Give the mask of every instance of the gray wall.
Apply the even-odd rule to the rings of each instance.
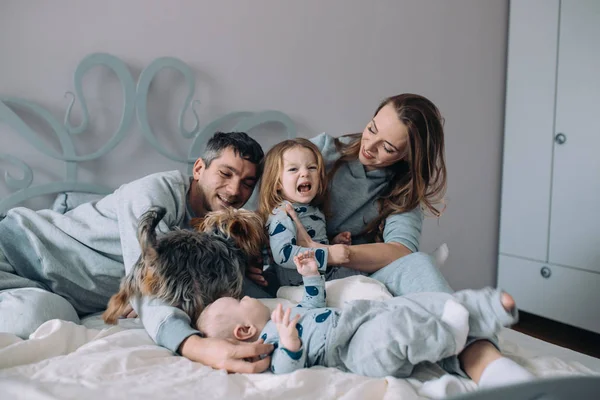
[[[214,1],[107,0],[91,2],[74,1],[32,1],[4,0],[0,5],[0,93],[34,100],[50,109],[61,120],[68,101],[62,95],[73,88],[72,74],[79,61],[87,54],[100,51],[114,54],[129,63],[135,76],[156,57],[167,55],[177,57],[189,64],[196,72],[203,125],[229,111],[278,109],[292,116],[302,136],[311,136],[324,131],[336,135],[362,130],[380,100],[389,95],[411,91],[427,96],[439,106],[446,120],[448,179],[447,209],[441,220],[429,219],[425,225],[421,248],[430,251],[445,241],[450,247],[450,258],[443,271],[455,289],[495,284],[508,5],[506,0],[400,1],[396,0]],[[86,164],[81,175],[113,186],[150,172],[180,167],[157,156],[134,130],[107,160]],[[86,152],[104,142],[118,122],[120,94],[116,78],[103,71],[86,76],[86,97],[91,106],[93,128],[88,136],[78,139],[78,149]],[[167,144],[183,155],[187,144],[175,134],[176,116],[185,94],[179,90],[181,79],[175,74],[163,73],[154,86],[152,121]],[[61,165],[38,157],[35,151],[0,123],[1,152],[14,153],[33,160],[32,167],[41,168],[39,179],[61,174]],[[52,135],[45,132],[42,136],[52,145]]]

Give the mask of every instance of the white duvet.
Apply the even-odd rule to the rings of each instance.
[[[47,321],[26,341],[13,335],[0,333],[0,398],[41,400],[58,399],[81,399],[85,400],[106,399],[181,399],[185,398],[268,399],[405,399],[441,398],[478,389],[473,382],[445,374],[439,367],[432,365],[419,366],[410,379],[381,378],[376,379],[340,372],[334,369],[317,367],[301,370],[288,375],[257,374],[253,375],[229,374],[190,361],[156,345],[135,320],[123,320],[119,326],[106,327],[97,318],[86,321],[85,326],[58,320]],[[503,352],[540,377],[579,375],[600,375],[600,367],[591,369],[576,361],[562,360],[553,356],[536,355],[529,349],[520,347],[513,342],[514,331],[507,330],[500,336]],[[390,296],[378,283],[363,277],[354,277],[328,283],[328,298],[330,305],[335,306],[354,298],[384,299]],[[293,302],[301,295],[298,289],[282,290],[279,295]],[[271,300],[268,305],[273,306],[277,301]]]

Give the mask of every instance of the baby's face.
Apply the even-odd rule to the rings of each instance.
[[[226,297],[220,298],[214,302],[211,306],[216,312],[223,313],[227,313],[248,323],[261,327],[269,321],[271,312],[268,307],[258,300],[247,296],[245,296],[240,300],[230,297]]]

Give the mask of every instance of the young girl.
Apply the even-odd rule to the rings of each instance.
[[[307,139],[297,138],[284,141],[274,146],[265,156],[264,172],[261,180],[258,210],[266,222],[272,259],[269,273],[264,273],[269,283],[266,290],[275,294],[280,285],[302,285],[302,277],[297,271],[293,261],[295,256],[308,250],[313,250],[321,272],[325,272],[328,266],[347,262],[349,258],[348,249],[349,240],[348,233],[341,233],[335,237],[330,245],[326,234],[325,217],[323,210],[327,185],[323,159],[317,147]],[[313,243],[310,248],[297,245],[296,226],[284,208],[287,204],[291,205]]]

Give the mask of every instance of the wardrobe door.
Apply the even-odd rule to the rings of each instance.
[[[557,88],[553,156],[549,254],[550,263],[600,272],[600,0],[561,0],[560,5],[560,16],[558,49]]]
[[[505,255],[516,256],[546,262],[548,253],[548,236],[550,205],[551,171],[554,118],[558,20],[559,0],[512,0],[510,6],[507,78],[504,141],[499,252]]]

